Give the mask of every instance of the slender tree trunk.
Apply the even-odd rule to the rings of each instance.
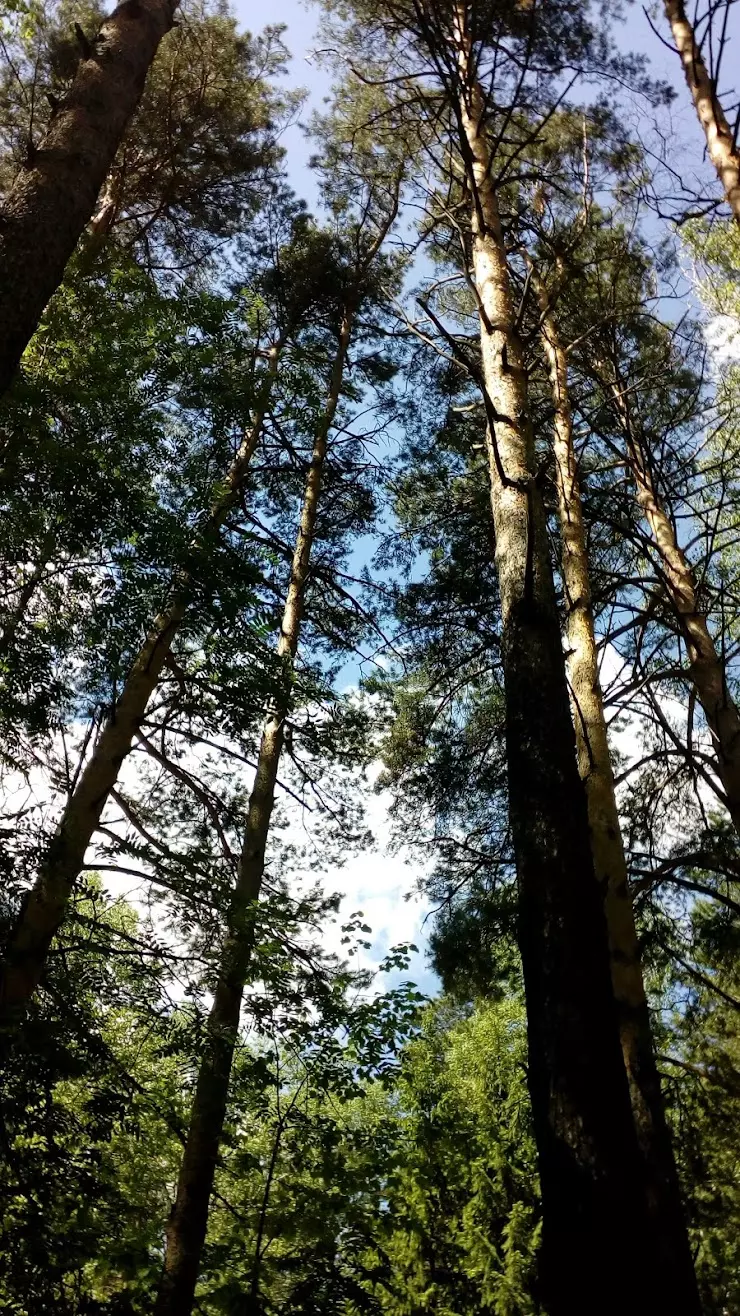
[[[186,573],[180,574],[173,599],[154,620],[145,641],[63,813],[36,880],[22,909],[5,952],[0,978],[0,1036],[8,1040],[22,1018],[41,976],[50,946],[63,918],[76,880],[83,865],[86,852],[137,731],[189,605],[190,579]],[[193,546],[195,550],[218,531],[236,500],[260,437],[284,339],[275,343],[270,351],[267,376],[256,415],[225,478],[223,490]]]
[[[717,773],[723,789],[725,803],[736,831],[740,832],[740,713],[728,689],[724,662],[717,650],[705,616],[699,605],[692,567],[679,544],[674,526],[662,504],[654,482],[650,462],[633,424],[628,397],[618,383],[613,383],[612,391],[624,432],[628,467],[635,483],[637,501],[648,525],[661,563],[664,586],[688,653],[690,677],[710,729],[716,757]]]
[[[0,655],[7,654],[13,643],[17,630],[24,620],[30,603],[40,583],[56,541],[56,530],[53,526],[45,534],[39,547],[37,563],[19,590],[16,604],[0,635]]]
[[[706,65],[695,37],[693,26],[687,17],[683,0],[664,0],[664,8],[683,67],[688,88],[700,123],[705,135],[708,153],[717,173],[736,221],[740,224],[740,155],[734,143],[733,134],[717,95],[717,89]]]
[[[459,5],[457,25],[460,139],[472,198],[472,264],[480,311],[482,363],[489,420],[488,444],[497,568],[501,595],[510,817],[518,877],[519,931],[527,1006],[529,1055],[528,1072],[543,1199],[542,1287],[545,1305],[551,1316],[588,1316],[655,1311],[658,1307],[654,1261],[645,1242],[647,1219],[640,1157],[633,1123],[611,982],[605,917],[591,857],[585,794],[579,779],[543,503],[536,475],[533,439],[528,414],[526,374],[516,326],[504,243],[485,132],[483,95],[472,70],[465,5]]]
[[[103,191],[98,199],[97,207],[90,220],[89,228],[92,236],[100,242],[109,235],[118,217],[122,202],[122,177],[110,171]]]
[[[104,22],[94,39],[81,45],[81,58],[73,84],[53,114],[49,129],[40,144],[31,148],[0,213],[0,394],[5,391],[49,300],[63,278],[65,268],[90,217],[128,123],[141,98],[146,78],[162,38],[171,27],[177,0],[124,0]]]
[[[208,1019],[205,1049],[198,1075],[186,1144],[180,1168],[175,1201],[167,1227],[164,1269],[155,1312],[156,1316],[190,1316],[207,1227],[209,1205],[227,1107],[229,1084],[238,1031],[242,998],[254,944],[255,923],[286,718],[290,703],[290,680],[286,682],[264,726],[237,877],[213,1002]],[[315,437],[277,649],[289,676],[297,650],[304,599],[329,434],[340,396],[353,314],[348,308],[343,319],[326,405]]]
[[[671,1141],[661,1093],[622,838],[604,712],[591,595],[587,543],[569,397],[567,356],[558,333],[547,290],[534,269],[531,275],[541,311],[540,324],[554,404],[554,443],[555,475],[562,540],[562,572],[566,604],[566,650],[579,773],[585,785],[595,875],[604,896],[609,942],[612,984],[617,1006],[622,1051],[629,1084],[633,1114],[643,1159],[652,1242],[661,1272],[661,1289],[666,1310],[700,1313],[701,1309]]]

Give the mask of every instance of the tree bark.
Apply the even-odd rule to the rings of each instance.
[[[479,304],[484,392],[489,419],[487,440],[501,605],[510,817],[517,869],[519,934],[527,1008],[529,1053],[528,1072],[543,1200],[542,1293],[550,1316],[655,1312],[659,1305],[654,1259],[645,1242],[647,1219],[641,1166],[622,1057],[611,981],[605,916],[591,858],[585,795],[578,773],[544,509],[538,482],[528,407],[526,374],[516,325],[504,243],[485,130],[483,94],[475,78],[465,4],[456,9],[460,143],[472,200],[472,271]]]
[[[22,909],[6,949],[0,976],[0,1037],[7,1043],[21,1020],[40,979],[50,946],[63,918],[76,880],[84,862],[85,853],[95,831],[156,686],[189,604],[190,579],[184,571],[178,578],[173,599],[154,620],[145,641],[63,813],[36,880]],[[220,528],[238,496],[260,437],[284,339],[280,339],[270,349],[267,376],[255,417],[225,478],[223,491],[214,503],[193,547],[195,551]]]
[[[266,849],[286,720],[290,703],[290,680],[286,680],[263,729],[235,889],[233,895],[213,1002],[208,1019],[204,1053],[198,1074],[186,1144],[179,1172],[175,1202],[167,1225],[165,1262],[154,1316],[191,1316],[202,1250],[206,1234],[209,1205],[227,1107],[230,1077],[237,1038],[242,998],[254,944],[256,912],[262,885]],[[315,436],[277,650],[289,677],[296,654],[329,434],[340,396],[353,316],[349,307],[343,319],[325,408]]]
[[[703,58],[695,38],[694,29],[687,17],[683,0],[664,0],[664,8],[683,67],[688,88],[707,143],[707,151],[719,178],[736,221],[740,224],[740,154],[734,144],[733,134],[719,100],[716,87]]]
[[[39,145],[31,148],[0,213],[0,394],[5,391],[52,294],[62,281],[65,268],[90,217],[128,123],[140,100],[149,70],[162,38],[171,27],[177,0],[124,0],[104,22],[96,36],[84,46],[73,85],[54,113],[48,131]]]
[[[122,202],[122,178],[112,171],[108,175],[104,189],[98,199],[97,207],[90,220],[89,227],[91,234],[98,244],[108,237],[118,217]]]
[[[635,483],[637,501],[650,530],[661,564],[664,587],[674,613],[679,632],[685,643],[689,662],[689,674],[712,736],[718,775],[727,808],[736,831],[740,834],[740,713],[729,691],[723,659],[718,652],[710,632],[706,617],[699,605],[692,567],[679,544],[674,526],[663,506],[655,485],[650,462],[634,426],[628,397],[619,382],[613,382],[611,389],[624,432],[628,468]]]
[[[539,303],[541,332],[554,404],[554,440],[555,476],[562,541],[562,574],[566,606],[565,642],[579,773],[585,785],[594,869],[604,900],[609,941],[612,985],[617,1006],[622,1052],[628,1079],[634,1120],[643,1160],[652,1242],[661,1272],[661,1289],[666,1310],[700,1314],[701,1309],[672,1145],[661,1092],[622,837],[604,711],[592,606],[587,543],[569,396],[567,355],[560,339],[547,288],[532,267],[532,281]]]

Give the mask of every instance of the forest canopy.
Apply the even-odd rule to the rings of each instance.
[[[740,90],[732,84],[740,37],[736,0],[637,5],[546,0],[313,0],[309,90],[298,84],[292,28],[224,0],[9,0],[0,16],[0,1311],[23,1316],[595,1316],[731,1316],[740,1306]],[[354,904],[358,868],[367,905],[378,907],[388,864],[404,876],[384,928]]]

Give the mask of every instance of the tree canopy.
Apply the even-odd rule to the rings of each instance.
[[[469,0],[316,0],[314,61],[330,89],[321,102],[296,84],[292,30],[214,0],[125,0],[111,14],[89,0],[15,0],[0,14],[0,949],[0,1310],[20,1316],[428,1316],[727,1315],[740,1307],[740,630],[740,264],[736,99],[728,72],[739,35],[733,0],[696,7]],[[404,875],[381,928],[370,915],[390,864]],[[298,129],[309,141],[313,213],[290,146]]]

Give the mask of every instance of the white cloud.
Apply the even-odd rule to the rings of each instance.
[[[712,353],[715,366],[720,369],[724,366],[740,363],[740,318],[730,314],[722,314],[716,316],[705,326],[704,333],[706,341]]]
[[[439,986],[424,960],[429,931],[425,919],[429,912],[428,902],[415,889],[425,869],[415,858],[412,838],[400,849],[393,846],[390,812],[392,797],[389,791],[375,792],[374,786],[380,771],[379,763],[368,774],[366,804],[366,824],[373,837],[372,845],[350,855],[340,867],[328,867],[321,875],[321,883],[326,893],[341,892],[342,902],[339,917],[326,931],[325,944],[328,950],[343,954],[341,926],[354,911],[361,911],[372,931],[366,938],[372,945],[357,958],[360,967],[372,969],[377,967],[390,947],[403,943],[414,943],[419,950],[412,955],[409,971],[401,976],[412,978],[424,991],[432,992]],[[316,878],[313,874],[303,879],[308,883]],[[383,989],[385,982],[379,981],[379,989]]]

